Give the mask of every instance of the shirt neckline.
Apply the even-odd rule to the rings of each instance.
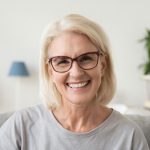
[[[87,132],[74,132],[64,128],[57,120],[54,115],[52,111],[53,110],[48,110],[49,119],[51,120],[50,123],[54,123],[53,124],[57,129],[58,132],[70,137],[77,137],[79,138],[88,137],[100,132],[103,132],[106,127],[111,124],[112,121],[116,113],[117,112],[113,109],[111,113],[104,122],[103,122],[93,129]]]

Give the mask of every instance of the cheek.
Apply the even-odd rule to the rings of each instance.
[[[57,85],[57,81],[59,84],[59,76],[58,76],[54,73],[52,73],[51,76],[53,83]]]
[[[52,81],[55,86],[55,87],[60,94],[61,94],[61,93],[62,89],[61,91],[60,81],[58,80],[60,80],[58,76],[54,74],[52,74],[51,77]]]
[[[101,79],[104,74],[105,69],[105,65],[103,63],[99,63],[97,70],[98,75]]]
[[[100,66],[95,72],[94,77],[95,82],[99,88],[100,84],[101,86],[101,82],[103,74],[100,68]]]
[[[96,78],[95,76],[95,81],[98,85],[99,86],[100,86],[102,77],[101,73],[97,73]]]
[[[64,87],[65,79],[64,75],[54,72],[52,72],[52,76],[51,74],[52,80],[56,86],[59,91],[59,87],[60,89],[63,85]]]
[[[49,77],[52,78],[52,70],[51,66],[48,66],[47,68]]]

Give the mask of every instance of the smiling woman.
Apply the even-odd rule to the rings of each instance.
[[[34,149],[39,150],[78,150],[76,149],[85,150],[108,150],[112,149],[117,150],[149,150],[148,145],[142,131],[134,124],[115,110],[106,106],[106,105],[113,97],[115,89],[115,82],[112,62],[110,54],[110,50],[106,36],[101,27],[94,22],[84,17],[77,14],[71,14],[49,25],[43,36],[40,61],[40,85],[41,97],[44,102],[46,107],[40,105],[17,112],[0,128],[0,149],[3,150],[9,149],[14,150],[30,150]]]

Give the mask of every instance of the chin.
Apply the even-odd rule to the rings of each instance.
[[[93,99],[95,98],[92,98],[96,96],[92,96],[90,99],[88,95],[82,95],[84,96],[79,95],[81,96],[72,96],[69,98],[68,99],[69,102],[73,104],[80,105],[82,105],[87,104],[92,102],[90,101],[95,101]]]

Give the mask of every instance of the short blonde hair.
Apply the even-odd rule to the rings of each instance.
[[[100,103],[106,105],[112,98],[114,94],[115,90],[115,79],[112,62],[110,51],[109,43],[105,33],[99,25],[85,17],[77,14],[69,14],[63,18],[52,23],[47,27],[42,37],[41,49],[40,54],[40,94],[41,98],[45,103],[48,108],[55,107],[59,107],[61,104],[61,96],[51,79],[51,78],[48,72],[48,65],[46,62],[48,58],[48,48],[52,42],[55,37],[59,36],[62,32],[67,31],[75,32],[77,33],[81,33],[87,36],[95,46],[105,54],[106,62],[106,68],[104,74],[102,78],[101,85],[97,93],[97,97]]]

